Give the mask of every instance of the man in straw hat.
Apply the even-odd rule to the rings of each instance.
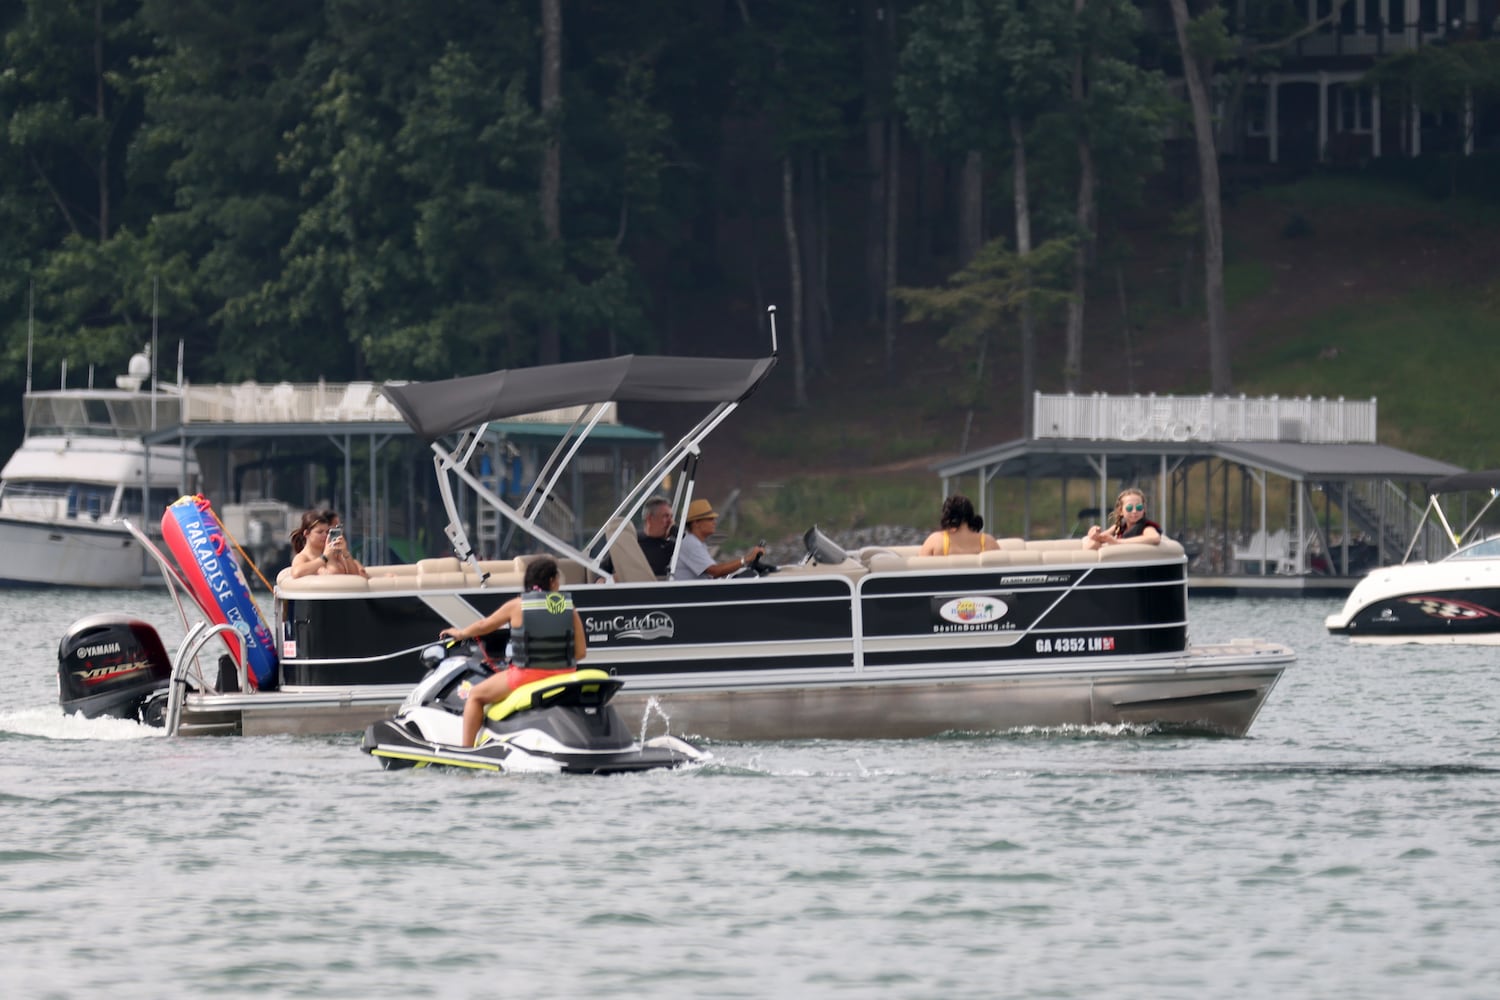
[[[753,547],[742,557],[715,563],[705,541],[715,530],[718,516],[707,499],[694,499],[688,508],[685,531],[680,549],[674,578],[680,580],[693,580],[725,577],[737,571],[765,552],[762,546]]]

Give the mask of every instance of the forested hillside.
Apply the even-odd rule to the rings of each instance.
[[[871,384],[898,385],[912,375],[911,348],[980,375],[1018,350],[1021,398],[1042,381],[1088,390],[1117,349],[1116,325],[1095,313],[1128,314],[1124,264],[1164,254],[1154,284],[1179,292],[1186,311],[1215,317],[1213,216],[1193,208],[1216,158],[1196,158],[1188,108],[1168,84],[1181,68],[1172,15],[1123,0],[869,0],[840,6],[811,0],[433,1],[6,0],[0,3],[0,306],[0,445],[15,441],[29,329],[35,329],[35,383],[54,384],[63,361],[77,385],[95,364],[107,378],[155,335],[166,375],[181,343],[192,381],[426,378],[619,352],[752,353],[763,348],[765,305],[780,305],[784,405],[801,409],[848,377],[851,359]],[[1251,3],[1251,23],[1227,29],[1211,3],[1193,26],[1207,83],[1232,81],[1236,63],[1219,42],[1285,33],[1289,25]],[[1221,389],[1229,357],[1190,322],[1180,351],[1201,361]],[[986,385],[978,376],[944,388],[953,403],[976,404]],[[898,290],[936,287],[969,266],[946,296]],[[902,321],[927,316],[915,343]]]

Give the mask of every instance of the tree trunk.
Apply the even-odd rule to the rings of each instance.
[[[110,130],[107,125],[106,88],[106,75],[104,61],[104,25],[103,0],[96,0],[94,12],[94,62],[96,97],[95,113],[100,125],[100,144],[98,170],[98,218],[99,238],[102,243],[110,236],[109,138]]]
[[[1183,71],[1191,106],[1199,172],[1203,225],[1205,286],[1211,390],[1215,394],[1229,394],[1232,390],[1229,338],[1224,288],[1223,231],[1217,151],[1204,76],[1212,73],[1212,66],[1202,67],[1192,52],[1187,35],[1189,18],[1185,0],[1169,0],[1182,58]]]
[[[1013,114],[1010,119],[1010,131],[1013,148],[1013,181],[1017,255],[1024,262],[1031,252],[1031,230],[1029,218],[1029,199],[1024,128],[1020,117]],[[1029,295],[1024,295],[1021,302],[1020,315],[1022,358],[1023,436],[1029,438],[1032,434],[1036,359],[1034,317]],[[1025,280],[1029,290],[1029,275]]]
[[[560,0],[541,0],[543,46],[540,87],[540,108],[548,133],[544,149],[540,191],[541,212],[548,241],[554,245],[560,242],[560,158],[559,125],[556,118],[560,95],[562,18]],[[546,321],[539,346],[539,361],[545,365],[560,362],[560,333],[556,317]]]
[[[959,217],[958,221],[959,243],[958,249],[960,266],[968,264],[974,258],[984,241],[983,208],[983,158],[979,151],[971,151],[966,155],[960,179]]]
[[[866,291],[866,322],[872,329],[880,326],[887,305],[883,285],[885,270],[884,252],[885,248],[886,169],[888,116],[883,101],[877,98],[889,76],[885,51],[885,0],[862,0],[864,56],[866,191],[864,255]]]
[[[821,370],[823,363],[828,310],[826,305],[825,240],[822,211],[821,156],[807,151],[797,157],[797,181],[794,193],[797,223],[798,242],[801,252],[804,309],[803,316],[804,374],[810,377]]]
[[[898,236],[900,173],[900,126],[897,117],[891,116],[887,133],[890,148],[886,158],[887,174],[884,242],[885,246],[884,260],[885,270],[882,285],[884,332],[885,366],[888,375],[895,373],[895,312],[890,303],[890,295],[896,285],[898,276]]]
[[[908,260],[918,273],[923,273],[931,261],[934,252],[935,236],[934,228],[945,204],[945,193],[948,189],[945,161],[938,161],[926,144],[919,144],[917,151],[917,166],[916,177],[913,183],[915,231],[912,246],[915,255]],[[936,194],[929,181],[935,174],[940,178]]]
[[[803,300],[803,281],[796,215],[794,188],[794,166],[790,155],[784,155],[782,162],[782,212],[789,267],[792,300],[791,325],[794,406],[800,409],[807,407],[805,361],[802,338]]]
[[[1065,343],[1064,382],[1066,392],[1077,392],[1081,389],[1083,354],[1083,333],[1088,274],[1095,227],[1094,167],[1085,114],[1084,54],[1081,50],[1074,57],[1072,88],[1072,97],[1078,117],[1077,152],[1079,164],[1079,184],[1076,213],[1079,242],[1074,254],[1073,291],[1068,305]],[[1080,20],[1087,0],[1074,0],[1075,20]]]

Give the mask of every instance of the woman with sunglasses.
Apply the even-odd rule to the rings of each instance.
[[[1156,545],[1160,542],[1162,535],[1160,526],[1145,517],[1144,495],[1139,489],[1129,488],[1119,494],[1109,519],[1109,526],[1104,528],[1097,525],[1091,526],[1083,543],[1085,549],[1098,550],[1106,545],[1133,543]]]

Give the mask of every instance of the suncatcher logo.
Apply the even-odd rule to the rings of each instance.
[[[675,634],[675,623],[670,616],[662,612],[653,611],[636,614],[624,614],[612,616],[590,616],[585,619],[585,628],[593,641],[607,641],[611,639],[630,639],[644,641],[673,638]]]

